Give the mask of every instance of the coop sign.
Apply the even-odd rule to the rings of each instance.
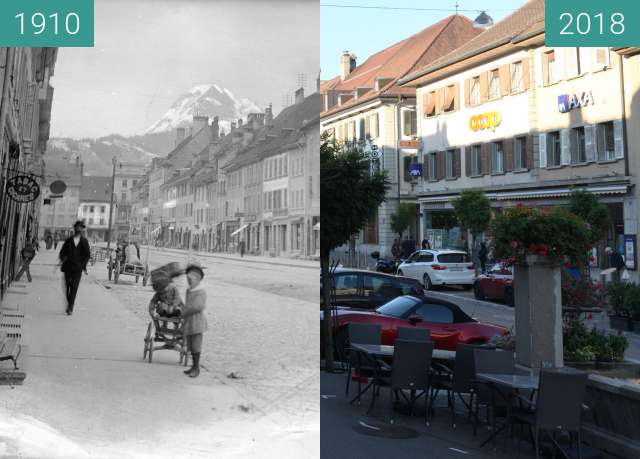
[[[591,91],[584,91],[580,93],[558,95],[558,110],[562,113],[566,113],[574,109],[594,104],[594,99]]]
[[[475,131],[487,129],[494,131],[496,127],[500,125],[501,121],[501,114],[497,111],[493,111],[477,115],[471,117],[469,121],[469,126],[471,130],[475,132]]]
[[[34,201],[40,195],[40,188],[38,184],[34,179],[34,178],[28,175],[18,175],[8,180],[6,187],[6,191],[9,197],[13,200],[20,203],[26,203]]]

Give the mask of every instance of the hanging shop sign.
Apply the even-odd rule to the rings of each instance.
[[[28,175],[21,174],[13,177],[7,182],[6,191],[9,197],[13,200],[20,203],[27,203],[35,200],[40,195],[40,187],[34,178]]]
[[[469,126],[471,130],[476,131],[486,129],[490,129],[494,132],[496,127],[500,125],[501,121],[501,117],[500,113],[496,111],[494,111],[472,116],[469,121]]]
[[[594,99],[591,91],[582,91],[581,93],[565,94],[558,96],[558,110],[562,113],[566,113],[574,109],[594,104]]]
[[[51,193],[56,194],[61,194],[65,192],[67,187],[65,183],[61,180],[56,180],[50,184],[50,189]]]

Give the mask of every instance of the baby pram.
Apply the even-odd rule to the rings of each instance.
[[[148,325],[144,341],[143,361],[147,359],[151,364],[154,351],[161,350],[172,350],[179,353],[179,364],[188,365],[188,356],[186,343],[182,331],[183,319],[179,316],[170,317],[155,315],[150,308],[150,314],[153,314],[151,320]],[[155,288],[159,283],[160,278],[174,277],[183,273],[179,268],[177,263],[171,263],[155,270],[151,271],[151,281]]]

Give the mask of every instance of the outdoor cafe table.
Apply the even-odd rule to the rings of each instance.
[[[496,390],[507,402],[507,409],[509,409],[512,398],[521,390],[537,391],[539,384],[539,376],[530,374],[503,374],[477,373],[475,379],[490,383],[492,390]],[[482,447],[492,440],[502,431],[508,426],[506,421],[499,429],[495,429],[487,439],[481,443],[480,447]],[[510,389],[506,391],[500,391],[500,387]]]
[[[394,353],[394,346],[388,345],[381,345],[365,344],[351,343],[350,347],[355,350],[376,357],[392,357]],[[455,360],[456,351],[434,349],[432,355],[432,359],[439,360],[444,360],[451,361]],[[363,390],[359,391],[357,395],[350,401],[350,404],[359,399],[371,386],[373,382],[370,382]]]

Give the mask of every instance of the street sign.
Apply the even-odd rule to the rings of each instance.
[[[61,180],[56,180],[50,184],[50,189],[51,193],[58,194],[63,194],[67,187],[65,183]]]
[[[6,192],[12,200],[21,203],[27,203],[35,200],[40,195],[40,188],[37,182],[29,175],[20,174],[11,178],[6,185]]]

